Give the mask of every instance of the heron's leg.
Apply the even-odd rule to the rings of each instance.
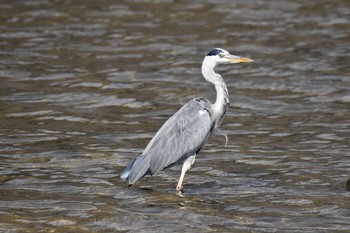
[[[185,161],[182,167],[181,173],[176,189],[177,192],[182,191],[183,187],[182,185],[186,171],[190,169],[193,164],[195,160],[195,156],[197,155],[193,155],[191,156],[185,160]]]

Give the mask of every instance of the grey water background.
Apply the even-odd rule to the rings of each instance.
[[[347,0],[315,1],[260,0],[254,1],[200,0],[178,0],[150,1],[136,0],[101,1],[1,0],[0,8],[0,232],[350,232],[350,194],[345,187],[350,175],[350,5]],[[234,54],[253,58],[254,63],[225,66],[218,69],[226,81],[230,95],[231,107],[221,127],[230,139],[226,148],[224,136],[213,136],[197,157],[194,167],[186,174],[184,198],[174,194],[180,168],[176,167],[150,178],[145,178],[129,189],[118,179],[123,168],[139,155],[161,124],[183,105],[194,97],[203,96],[215,101],[214,88],[201,77],[200,68],[203,57],[212,47],[221,47]]]

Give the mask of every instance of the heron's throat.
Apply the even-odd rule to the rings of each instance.
[[[214,104],[213,103],[213,108],[214,114],[216,114],[220,120],[216,124],[219,125],[226,112],[228,106],[230,102],[229,101],[229,96],[227,88],[225,83],[222,77],[214,71],[214,66],[207,66],[207,65],[203,63],[202,68],[202,74],[207,81],[214,84],[216,91],[216,100]]]
[[[227,109],[230,103],[229,100],[229,96],[227,88],[225,83],[222,78],[218,73],[217,75],[219,80],[221,80],[215,83],[214,83],[216,91],[216,100],[212,108],[215,121],[216,127],[219,127],[225,116],[227,111]]]
[[[214,104],[214,105],[225,106],[225,107],[230,104],[228,91],[226,85],[221,76],[220,75],[220,79],[223,81],[218,85],[215,85],[216,93],[216,100]]]

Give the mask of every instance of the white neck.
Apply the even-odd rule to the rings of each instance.
[[[216,100],[214,104],[213,105],[213,111],[215,115],[214,119],[219,118],[217,122],[217,126],[220,124],[223,117],[230,102],[229,101],[229,96],[227,88],[225,83],[222,78],[219,74],[215,73],[214,69],[216,65],[217,64],[210,59],[211,58],[206,57],[203,62],[202,65],[202,74],[207,81],[214,84],[216,91]]]

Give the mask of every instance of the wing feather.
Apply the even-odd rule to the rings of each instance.
[[[213,131],[213,122],[211,119],[210,105],[209,101],[203,98],[197,98],[185,104],[182,108],[166,121],[149,143],[140,157],[136,159],[129,169],[127,169],[121,174],[128,177],[128,183],[132,184],[139,179],[148,174],[152,175],[166,168],[184,160],[190,156],[197,153],[204,145]]]
[[[202,101],[193,100],[187,104],[181,109],[163,125],[159,133],[155,137],[155,141],[150,148],[145,154],[149,154],[150,158],[150,168],[153,174],[167,167],[172,165],[185,159],[192,155],[202,148],[207,140],[211,132],[212,123],[208,112],[200,112],[204,111],[205,105]]]

